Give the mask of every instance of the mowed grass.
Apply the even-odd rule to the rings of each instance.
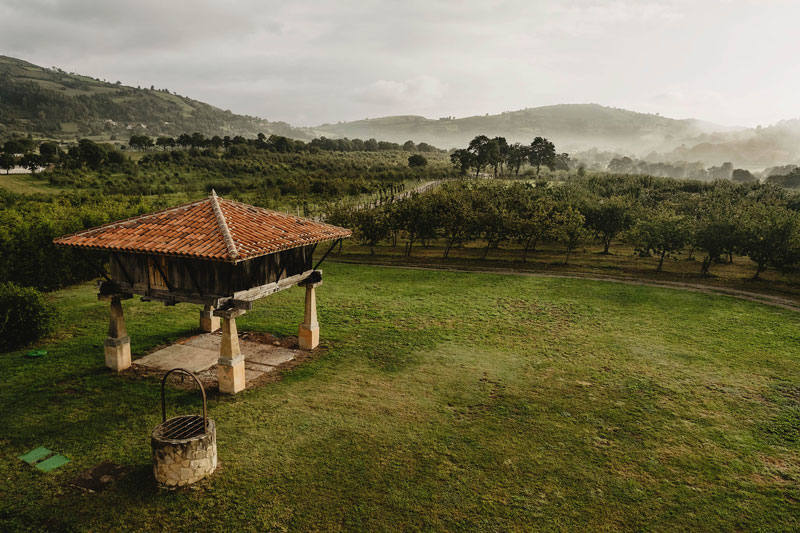
[[[160,420],[158,382],[111,375],[102,365],[107,310],[90,283],[53,294],[63,318],[44,359],[29,360],[21,351],[0,355],[0,529],[261,531],[268,530],[615,530],[797,530],[800,524],[800,314],[726,297],[593,281],[409,270],[328,263],[317,295],[324,349],[317,359],[287,373],[281,381],[231,397],[211,395],[209,409],[217,423],[220,469],[193,490],[163,491],[156,489],[151,472],[149,433]],[[135,356],[193,331],[197,321],[197,306],[168,307],[131,300],[124,303]],[[269,297],[238,321],[239,329],[294,335],[302,314],[302,289],[293,289]],[[67,485],[78,473],[106,459],[131,467],[131,473],[101,493],[85,494]],[[46,475],[16,459],[40,444],[67,455],[71,463]],[[169,407],[172,413],[199,411],[198,394],[169,389]]]

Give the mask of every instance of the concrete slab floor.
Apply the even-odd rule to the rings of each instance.
[[[217,365],[221,336],[219,332],[201,334],[187,338],[135,360],[131,363],[148,369],[165,371],[175,368],[183,368],[197,374],[202,373]],[[284,347],[276,340],[270,343],[258,341],[265,336],[249,334],[245,332],[239,335],[240,349],[245,358],[245,374],[247,382],[251,382],[264,375],[275,371],[278,366],[294,360],[301,350]]]

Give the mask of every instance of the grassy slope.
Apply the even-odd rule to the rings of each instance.
[[[587,281],[416,271],[329,264],[318,298],[326,355],[288,374],[283,381],[230,398],[211,397],[210,410],[218,425],[220,471],[196,491],[158,492],[151,479],[148,434],[159,420],[157,383],[112,376],[101,366],[107,312],[89,284],[53,294],[64,318],[44,360],[25,360],[19,351],[1,356],[0,421],[0,528],[99,529],[178,529],[192,523],[210,530],[323,529],[379,530],[447,528],[468,530],[613,528],[682,529],[797,529],[800,470],[800,362],[797,357],[799,315],[725,297]],[[188,332],[197,324],[195,308],[128,301],[125,305],[135,355]],[[239,321],[240,328],[292,335],[301,317],[302,292],[296,289],[274,295]],[[132,474],[101,494],[84,495],[64,485],[79,472],[103,460],[132,465]],[[46,476],[18,461],[16,456],[40,444],[65,453],[73,462]],[[170,393],[175,412],[199,408],[195,394]]]
[[[27,95],[29,101],[23,105],[18,100],[16,91],[10,91],[6,103],[0,99],[0,110],[6,119],[0,126],[0,134],[29,134],[72,140],[76,136],[88,136],[98,140],[107,139],[113,135],[126,139],[137,131],[154,136],[161,134],[174,135],[186,132],[199,132],[209,135],[242,135],[255,136],[258,132],[279,134],[297,138],[307,138],[306,131],[281,122],[272,122],[254,117],[233,114],[205,103],[176,94],[121,85],[81,75],[46,68],[18,59],[0,55],[0,78],[6,76],[4,83],[24,87],[31,83],[42,92]],[[101,98],[109,98],[110,102],[96,103]],[[141,124],[147,127],[143,130],[138,130]],[[112,119],[116,125],[107,122]]]

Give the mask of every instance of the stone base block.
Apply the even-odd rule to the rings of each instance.
[[[233,394],[237,393],[245,389],[246,380],[245,379],[245,372],[244,357],[239,357],[236,361],[230,362],[219,361],[217,369],[219,389],[221,393]]]
[[[110,338],[106,339],[104,348],[105,356],[105,363],[107,367],[117,372],[128,369],[131,365],[131,358],[130,341],[129,337],[119,338],[120,339]]]
[[[300,324],[298,334],[298,340],[300,348],[306,350],[311,350],[316,348],[319,344],[319,326],[308,326],[304,324]]]
[[[220,317],[214,316],[212,311],[200,311],[200,329],[205,332],[212,332],[216,331],[220,329]]]

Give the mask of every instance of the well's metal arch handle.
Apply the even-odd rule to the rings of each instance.
[[[174,368],[165,373],[161,382],[161,396],[162,418],[162,423],[166,421],[165,387],[166,380],[171,373],[178,372],[185,374],[193,378],[201,391],[203,404],[203,425],[204,429],[207,428],[207,400],[204,388],[201,382],[195,374],[183,368]]]

